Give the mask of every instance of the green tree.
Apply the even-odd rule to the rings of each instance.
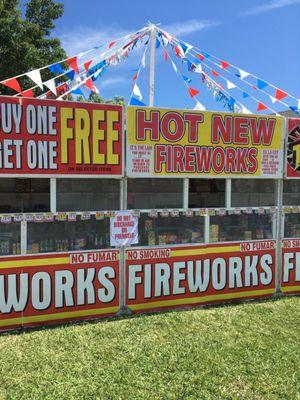
[[[125,105],[125,101],[124,97],[115,95],[112,99],[108,99],[106,100],[99,95],[98,93],[92,92],[91,92],[88,98],[89,99],[86,99],[82,96],[78,96],[76,100],[76,101],[83,102],[101,103],[104,104],[114,104]]]
[[[0,45],[0,80],[4,79],[27,72],[31,70],[60,60],[66,58],[66,54],[60,43],[59,39],[51,37],[51,32],[55,26],[54,21],[62,16],[64,8],[62,3],[57,3],[53,0],[30,0],[25,6],[25,15],[22,16],[19,0],[0,0],[0,36],[1,40]],[[1,93],[10,94],[16,93],[1,86]],[[25,83],[30,81],[23,80],[21,87],[23,88]],[[43,78],[47,78],[48,74],[44,72]]]

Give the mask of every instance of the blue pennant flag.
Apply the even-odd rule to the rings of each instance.
[[[266,87],[267,85],[268,87],[268,83],[265,82],[265,81],[258,79],[257,80],[257,85],[258,89],[262,89]]]
[[[75,71],[73,70],[70,71],[65,74],[70,80],[73,80],[75,76]]]
[[[228,102],[230,102],[228,103],[232,106],[235,104],[236,100],[232,97],[230,97]]]
[[[142,106],[146,106],[146,104],[137,99],[133,97],[132,97],[130,101],[130,105]]]
[[[189,71],[193,71],[195,69],[195,65],[189,60],[187,58],[187,62],[186,60],[187,64],[187,66]]]
[[[245,92],[243,92],[243,98],[245,98],[249,97],[249,94]]]
[[[64,73],[64,70],[60,64],[61,63],[56,63],[58,64],[55,64],[51,66],[50,66],[47,68],[51,71],[49,72],[56,73],[60,73],[60,74]]]
[[[201,51],[201,53],[205,58],[209,58],[210,56],[211,55],[205,52]]]
[[[183,78],[185,82],[190,83],[191,82],[191,78],[185,77],[187,76],[182,75],[182,79]]]
[[[233,74],[239,78],[241,78],[241,75],[238,73]]]
[[[289,106],[290,109],[295,112],[299,114],[299,111],[297,106]]]
[[[80,87],[77,88],[71,91],[72,94],[81,95],[85,98],[85,96]]]
[[[188,49],[188,47],[184,42],[180,42],[180,45],[183,50],[183,51],[185,54]]]
[[[158,48],[160,47],[160,41],[157,36],[156,39],[155,47]]]

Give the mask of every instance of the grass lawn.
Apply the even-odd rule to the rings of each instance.
[[[247,399],[281,399],[300,399],[300,296],[277,300],[206,309],[180,311],[115,320],[81,324],[0,336],[0,399],[127,399]]]

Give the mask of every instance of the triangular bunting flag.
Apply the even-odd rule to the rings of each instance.
[[[257,111],[261,111],[266,110],[269,108],[262,103],[263,102],[258,102]]]
[[[195,106],[194,109],[195,110],[204,111],[206,108],[198,101],[197,101]]]
[[[241,69],[238,69],[239,73],[241,79],[243,79],[251,74],[249,74],[249,73]]]
[[[14,90],[19,93],[22,91],[20,86],[19,83],[16,78],[12,78],[1,82],[1,84],[10,88]]]
[[[270,95],[269,96],[273,104],[278,100],[274,97]]]
[[[237,88],[236,87],[236,85],[230,81],[228,80],[226,80],[228,90],[229,89]]]
[[[58,64],[55,64],[51,66],[50,66],[47,68],[51,71],[49,72],[63,74],[64,72],[64,70],[60,64],[61,63],[56,63]]]
[[[188,90],[191,97],[193,97],[197,95],[198,93],[199,95],[199,91],[198,90],[191,87],[190,86]]]
[[[55,80],[53,79],[51,79],[45,82],[44,83],[45,86],[49,88],[49,89],[53,94],[57,95],[56,85],[55,84]]]
[[[113,41],[109,43],[109,48],[113,47],[116,42],[117,41]]]
[[[80,95],[84,97],[84,98],[86,97],[80,87],[77,88],[71,91],[72,94]]]
[[[155,43],[155,47],[156,49],[160,47],[160,41],[158,37],[156,37]]]
[[[190,83],[191,82],[191,78],[187,77],[183,75],[182,74],[182,79],[183,77],[184,81]]]
[[[141,102],[142,98],[142,95],[140,90],[137,84],[135,82],[133,89],[133,93]]]
[[[276,100],[281,100],[288,96],[289,95],[285,92],[279,89],[276,89],[276,91],[275,96]]]
[[[163,56],[165,61],[168,61],[169,57],[169,56],[166,50],[163,49]]]
[[[298,101],[298,108],[300,111],[300,98]]]
[[[257,80],[257,85],[258,89],[264,89],[267,85],[268,87],[268,83],[262,80],[258,79]]]
[[[202,53],[201,51],[202,55],[206,58],[209,58],[211,56],[209,54],[202,51]]]
[[[197,56],[201,61],[203,61],[205,57],[200,53],[198,53]]]
[[[36,70],[31,71],[26,74],[34,83],[42,89],[43,89],[43,84],[40,73],[40,70],[36,69]]]
[[[99,91],[94,84],[91,78],[88,78],[84,83],[90,90],[96,93],[99,93]]]
[[[144,69],[145,68],[146,64],[145,65],[146,54],[144,53],[141,61],[141,65]]]
[[[215,77],[219,76],[219,73],[217,71],[213,70],[211,71],[212,73],[212,75],[217,76]]]
[[[68,72],[64,75],[67,77],[72,81],[74,79],[75,75],[75,72],[76,71],[72,70]]]
[[[221,62],[221,67],[222,69],[226,69],[230,64],[228,62],[222,61]]]
[[[84,63],[84,67],[87,73],[87,71],[88,71],[90,66],[93,61],[94,60],[90,60]]]
[[[77,61],[77,57],[71,57],[66,60],[67,65],[77,73],[79,73],[79,69]]]
[[[21,93],[22,97],[34,97],[34,93],[32,89],[28,89],[26,90]]]
[[[195,69],[194,72],[199,73],[203,73],[202,65],[200,64],[198,64]]]
[[[241,105],[241,109],[242,113],[247,114],[252,114],[252,112],[243,105]]]
[[[289,108],[293,111],[297,113],[299,113],[298,110],[297,106],[289,106]]]
[[[136,81],[138,77],[138,72],[137,72],[132,79],[134,81]]]
[[[132,97],[129,104],[132,105],[141,106],[145,106],[146,104],[137,99],[136,98]]]
[[[178,57],[182,57],[183,53],[183,50],[178,46],[174,46],[175,55]]]

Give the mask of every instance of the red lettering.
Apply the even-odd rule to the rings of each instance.
[[[136,113],[136,140],[142,140],[142,141],[146,140],[146,131],[150,131],[150,140],[154,141],[158,141],[159,139],[159,118],[160,116],[159,111],[151,110],[150,113],[150,118],[148,121],[146,118],[146,111],[144,110],[137,110]]]
[[[254,117],[250,117],[250,124],[252,139],[252,143],[253,145],[257,145],[261,144],[269,146],[271,144],[275,128],[276,123],[276,119],[274,118],[267,119],[263,118],[258,119]]]
[[[161,130],[162,134],[167,141],[174,142],[178,141],[183,137],[184,133],[184,122],[181,115],[175,112],[169,112],[165,114],[164,115],[161,120]],[[171,126],[172,122],[175,128],[176,129],[172,130],[171,131]]]
[[[247,137],[248,133],[248,118],[244,117],[235,117],[234,120],[234,143],[237,144],[248,144],[249,142],[249,138]]]
[[[212,131],[211,133],[212,143],[219,143],[221,138],[223,143],[227,143],[227,144],[231,143],[232,120],[233,119],[229,116],[225,116],[225,122],[223,119],[221,115],[213,115],[212,118]]]
[[[187,122],[189,126],[189,131],[188,129],[189,135],[189,142],[197,142],[198,140],[198,124],[203,122],[204,119],[203,114],[195,113],[185,113],[184,116],[185,121]]]
[[[154,156],[155,164],[154,166],[155,172],[161,172],[162,170],[162,164],[166,162],[166,145],[156,145],[155,148],[155,158]]]

